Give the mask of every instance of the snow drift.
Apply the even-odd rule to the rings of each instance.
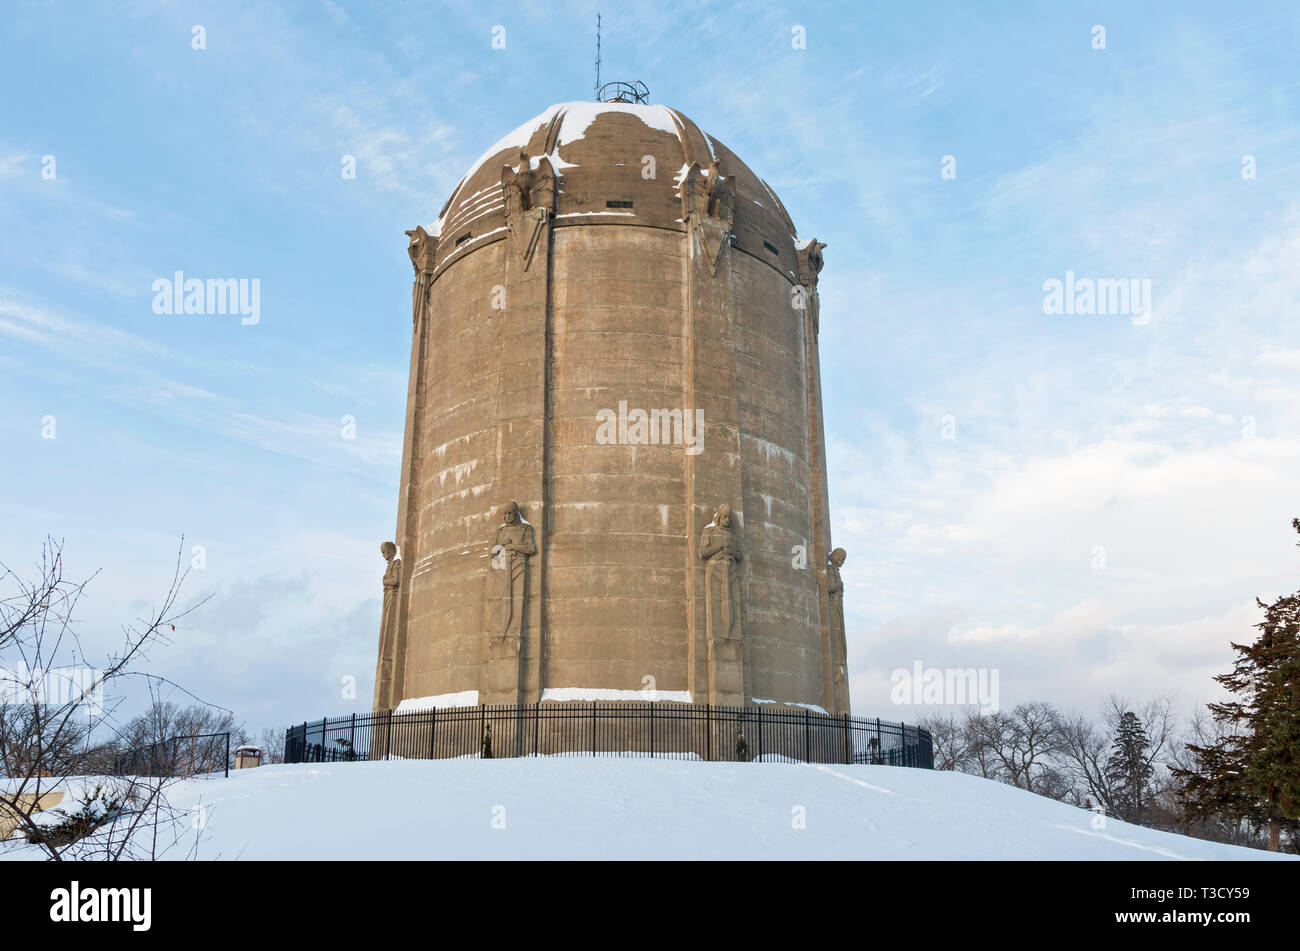
[[[174,787],[170,802],[194,820],[200,859],[1012,859],[1258,859],[1289,858],[1150,830],[1107,818],[1102,829],[1093,813],[965,774],[879,766],[712,763],[641,758],[597,757],[410,761],[269,766],[186,781]],[[4,857],[40,857],[25,845]]]

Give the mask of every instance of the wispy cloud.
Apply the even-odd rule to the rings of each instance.
[[[90,320],[67,317],[47,307],[21,299],[11,290],[0,287],[0,332],[23,339],[59,353],[68,358],[89,362],[103,362],[113,355],[128,351],[157,356],[168,356],[168,350],[155,342],[111,326]]]

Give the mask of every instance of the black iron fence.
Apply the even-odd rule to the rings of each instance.
[[[221,772],[228,777],[230,765],[230,732],[197,735],[176,736],[119,753],[115,756],[113,771],[116,776],[179,777]]]
[[[732,707],[678,703],[589,701],[464,707],[405,712],[390,711],[307,722],[286,729],[285,763],[476,757],[560,756],[638,756],[727,761],[759,761],[875,764],[933,769],[932,739],[926,730],[901,723],[764,706]]]

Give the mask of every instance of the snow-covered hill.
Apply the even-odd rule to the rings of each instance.
[[[1281,857],[1154,831],[1108,819],[1100,830],[1092,813],[968,775],[890,767],[711,763],[624,758],[528,758],[270,766],[181,783],[171,795],[172,804],[203,818],[201,858],[242,859],[588,859],[1264,859]]]

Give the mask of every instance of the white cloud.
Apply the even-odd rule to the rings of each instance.
[[[834,540],[849,550],[847,600],[858,703],[875,704],[888,670],[920,659],[935,666],[996,667],[1003,671],[1004,702],[1041,698],[1092,706],[1112,690],[1140,696],[1174,688],[1192,701],[1219,695],[1211,677],[1231,664],[1230,640],[1249,639],[1259,613],[1253,602],[1300,588],[1291,519],[1296,514],[1295,472],[1300,471],[1300,389],[1289,372],[1296,351],[1275,345],[1280,329],[1295,325],[1300,294],[1300,230],[1289,215],[1281,230],[1209,265],[1189,264],[1174,282],[1180,295],[1166,307],[1166,333],[1143,345],[1064,357],[1059,339],[991,357],[969,372],[920,381],[913,398],[920,427],[900,427],[868,415],[852,444],[830,430]],[[958,415],[957,439],[939,439],[939,421],[944,410]],[[1034,365],[1052,368],[1047,386],[1023,368]],[[942,605],[947,612],[932,630],[917,627]],[[1040,396],[1024,399],[1027,383]]]

